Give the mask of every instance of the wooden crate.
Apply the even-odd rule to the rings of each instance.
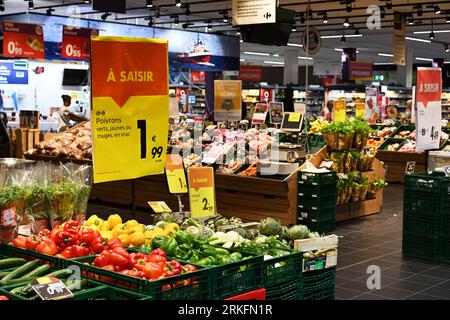
[[[385,180],[388,182],[399,183],[397,182],[403,183],[404,176],[407,162],[412,161],[416,162],[415,172],[423,172],[427,171],[428,164],[427,153],[406,153],[400,152],[382,151],[378,151],[376,158],[385,163],[387,167]]]
[[[16,128],[11,130],[11,134],[15,152],[14,157],[19,158],[23,158],[26,151],[33,148],[35,144],[40,143],[40,133],[39,129],[26,129]]]

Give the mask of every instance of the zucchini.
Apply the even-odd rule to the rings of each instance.
[[[18,284],[25,283],[29,283],[38,278],[39,277],[29,277],[27,278],[12,279],[6,280],[0,280],[0,286],[6,286]]]
[[[20,279],[23,278],[38,277],[47,274],[50,270],[51,272],[51,268],[49,265],[45,264],[44,264],[35,269],[21,277]]]
[[[12,279],[19,278],[37,267],[39,263],[39,260],[34,260],[26,263],[16,269],[1,279],[0,283],[3,281],[7,281]]]
[[[6,269],[12,267],[20,266],[26,263],[26,260],[22,258],[8,258],[0,260],[0,269]]]

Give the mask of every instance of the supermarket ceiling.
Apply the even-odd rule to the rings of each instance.
[[[444,58],[450,62],[450,53],[445,53],[445,45],[450,43],[450,1],[392,0],[310,0],[310,15],[306,14],[308,6],[308,0],[279,0],[279,6],[296,11],[296,31],[292,32],[289,42],[298,46],[280,47],[241,43],[241,53],[242,63],[252,63],[274,65],[283,61],[284,51],[289,48],[298,50],[300,65],[305,63],[305,52],[298,45],[307,22],[319,30],[324,37],[320,51],[313,59],[339,61],[341,54],[338,50],[345,47],[356,47],[359,51],[358,60],[379,63],[387,63],[391,61],[393,19],[394,11],[402,12],[407,15],[407,39],[408,48],[413,51],[416,62],[421,62],[421,59]],[[150,16],[154,27],[176,28],[194,31],[222,33],[237,36],[237,29],[231,25],[231,0],[126,0],[127,10],[125,14],[113,14],[107,17],[105,21],[142,25],[148,25]],[[91,4],[86,4],[84,0],[0,0],[0,11],[2,2],[5,10],[0,15],[28,12],[101,20],[105,17],[104,12],[93,11]],[[368,13],[367,8],[373,5],[380,7],[381,19],[380,29],[371,30],[367,28]],[[429,40],[432,28],[435,35],[434,41]],[[346,42],[341,42],[342,34],[346,34]],[[246,52],[263,53],[267,55],[246,54]],[[347,18],[349,27],[342,26]],[[34,10],[29,10],[30,2],[34,5]]]

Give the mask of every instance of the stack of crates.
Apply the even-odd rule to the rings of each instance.
[[[303,284],[302,288],[303,292],[303,300],[335,300],[336,272],[336,267],[321,270],[304,272],[303,275]]]
[[[450,178],[445,177],[444,173],[434,172],[432,173],[423,173],[409,174],[405,175],[403,214],[403,255],[406,256],[429,260],[435,262],[450,262]]]
[[[297,219],[299,224],[305,225],[312,231],[316,231],[320,233],[329,233],[334,231],[336,226],[336,172],[325,172],[323,173],[302,171],[298,173],[298,202]]]

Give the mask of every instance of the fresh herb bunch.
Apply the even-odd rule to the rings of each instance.
[[[25,200],[25,204],[27,209],[28,214],[32,216],[35,219],[46,219],[47,217],[47,187],[41,184],[33,184],[30,188],[30,190]]]
[[[50,205],[49,216],[52,221],[57,220],[67,221],[72,217],[74,210],[74,205],[77,195],[77,189],[75,184],[70,182],[63,182],[51,185],[47,190],[47,195]]]
[[[86,213],[87,206],[91,190],[91,186],[89,185],[82,185],[79,187],[79,191],[76,203],[75,204],[74,213],[78,214],[81,213]]]
[[[3,187],[5,188],[0,189],[0,209],[9,207],[14,206],[20,194],[19,187],[11,185],[7,186]]]

